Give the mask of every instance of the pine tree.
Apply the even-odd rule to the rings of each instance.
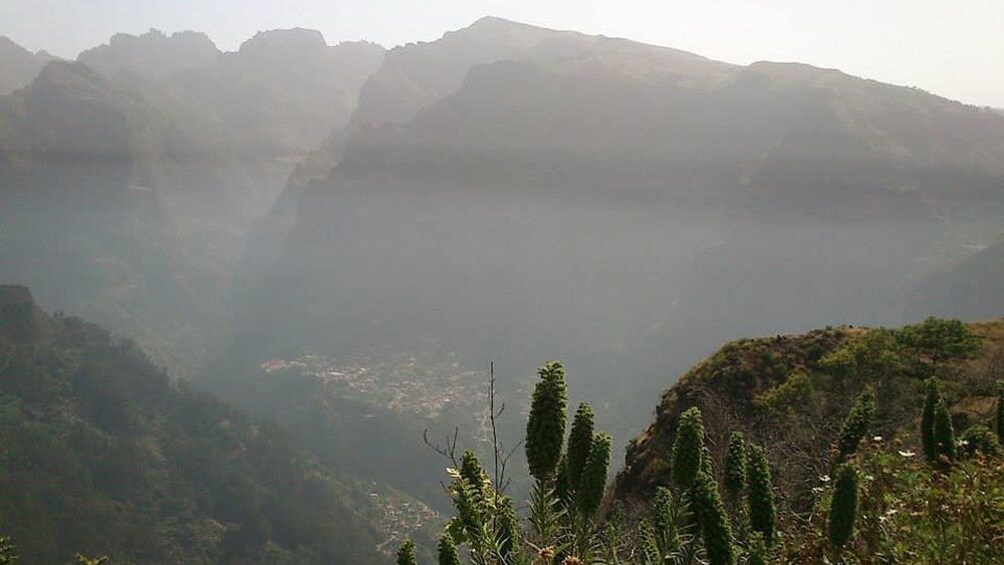
[[[685,490],[690,488],[702,467],[705,433],[700,410],[696,407],[691,407],[681,415],[672,452],[672,474],[673,480],[679,488]]]
[[[950,412],[944,402],[940,401],[935,408],[934,417],[933,433],[936,453],[939,461],[944,460],[948,462],[954,461],[956,457],[955,435]]]
[[[396,561],[397,565],[417,565],[417,558],[415,550],[415,545],[411,540],[407,540],[399,547],[397,554],[397,559]]]
[[[440,538],[438,548],[438,561],[439,565],[461,565],[461,561],[455,544],[451,535],[447,534],[443,534]]]
[[[837,471],[834,490],[829,511],[829,537],[832,547],[838,551],[842,550],[853,534],[858,507],[858,470],[851,462],[841,464]]]
[[[568,445],[565,460],[569,486],[572,491],[579,490],[583,470],[592,447],[594,431],[594,412],[588,404],[582,403],[578,408],[574,417],[568,441]]]
[[[872,420],[875,410],[875,394],[871,388],[867,388],[857,398],[849,413],[842,424],[838,441],[838,463],[842,462],[857,450],[861,440],[865,437]]]
[[[718,491],[717,483],[704,472],[699,472],[693,480],[691,488],[692,500],[692,508],[701,532],[707,558],[710,565],[732,565],[734,561],[734,555],[731,540],[731,526],[726,512]]]
[[[924,453],[927,460],[932,462],[936,460],[937,454],[934,437],[934,420],[936,407],[940,401],[936,379],[932,378],[925,381],[925,402],[923,408],[921,422],[921,434]]]
[[[564,366],[557,362],[549,362],[537,370],[540,377],[532,396],[531,409],[527,425],[525,445],[526,456],[531,475],[540,483],[552,479],[561,454],[565,431],[566,390]]]
[[[597,510],[604,494],[608,467],[610,462],[612,439],[610,435],[600,432],[594,436],[591,449],[583,471],[579,490],[575,492],[576,498],[576,507],[583,517],[591,517]]]
[[[765,451],[759,446],[751,444],[749,453],[748,496],[750,523],[753,530],[760,533],[768,546],[773,545],[775,536],[777,516],[771,475]]]
[[[724,485],[730,500],[735,501],[740,499],[744,490],[747,478],[747,473],[745,447],[744,435],[738,431],[734,431],[730,434],[730,438],[726,454],[725,465],[725,472]]]

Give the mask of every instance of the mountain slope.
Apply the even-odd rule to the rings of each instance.
[[[140,36],[116,35],[108,44],[82,53],[78,59],[109,78],[127,83],[161,108],[169,108],[180,119],[224,137],[235,148],[250,186],[242,198],[253,217],[266,209],[292,171],[294,165],[319,146],[333,130],[340,131],[348,121],[363,81],[382,63],[384,48],[365,42],[345,42],[329,47],[319,31],[292,29],[260,32],[243,44],[237,52],[221,53],[204,34],[185,32],[167,36],[155,30]]]
[[[701,407],[716,468],[721,470],[730,431],[742,431],[748,439],[769,449],[775,483],[785,495],[785,504],[797,510],[810,498],[809,488],[829,473],[829,460],[841,421],[856,395],[869,386],[876,390],[878,409],[868,435],[884,443],[896,438],[901,451],[920,453],[919,416],[924,397],[923,378],[937,376],[958,433],[975,424],[993,425],[998,380],[1004,377],[1004,320],[967,324],[933,319],[897,330],[844,327],[815,330],[804,334],[745,339],[729,343],[691,368],[663,393],[652,423],[630,443],[622,470],[618,473],[611,496],[630,502],[649,500],[658,486],[670,483],[671,451],[681,414],[691,406]]]
[[[28,84],[35,79],[44,66],[57,58],[45,52],[32,53],[15,43],[7,37],[0,36],[0,96],[8,94]]]
[[[111,555],[116,563],[376,563],[376,534],[365,511],[369,493],[333,479],[314,460],[291,446],[284,436],[268,425],[251,420],[214,399],[171,381],[130,343],[113,340],[104,330],[76,319],[42,314],[24,287],[2,286],[0,290],[0,430],[4,443],[1,518],[6,533],[12,535],[24,560],[40,563],[67,562],[75,551]]]
[[[224,142],[191,135],[132,90],[107,80],[80,63],[50,63],[33,83],[12,96],[0,98],[0,189],[5,203],[0,212],[0,278],[33,286],[43,305],[83,315],[136,338],[163,363],[190,369],[205,343],[204,332],[216,323],[230,263],[240,244],[234,229],[205,219],[233,216],[233,202],[241,191],[232,156]]]
[[[253,355],[287,357],[307,352],[336,355],[379,349],[457,351],[470,362],[491,358],[517,375],[529,375],[541,361],[558,355],[578,371],[586,394],[610,395],[611,375],[632,374],[631,383],[612,393],[618,425],[642,425],[631,405],[657,391],[667,367],[681,372],[714,344],[750,333],[798,331],[831,321],[874,325],[903,323],[903,289],[932,266],[932,256],[959,258],[966,244],[996,234],[1004,208],[1004,120],[995,114],[926,93],[803,65],[764,63],[739,68],[668,49],[489,20],[431,42],[392,51],[371,84],[388,76],[384,92],[364,88],[345,153],[324,179],[310,184],[298,201],[296,220],[272,267],[241,300],[237,348]],[[506,60],[473,65],[470,53],[489,52]],[[456,60],[447,78],[424,72]],[[366,108],[386,108],[387,119]]]
[[[941,269],[921,280],[914,290],[908,308],[908,315],[915,317],[924,313],[939,315],[954,313],[972,318],[984,315],[999,315],[1004,313],[1004,296],[1000,289],[1000,283],[1004,278],[1004,243],[996,243],[985,248],[949,267]]]

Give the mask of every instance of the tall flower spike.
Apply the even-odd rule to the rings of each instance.
[[[771,475],[765,451],[759,446],[751,444],[749,454],[748,495],[750,524],[752,529],[761,534],[765,543],[769,546],[773,544],[775,535],[777,516]]]
[[[574,417],[568,441],[567,454],[565,460],[569,488],[574,492],[579,489],[584,467],[591,451],[594,432],[594,412],[588,404],[582,403],[578,408]]]
[[[921,432],[922,442],[925,458],[929,461],[934,462],[937,458],[937,452],[934,437],[934,423],[935,411],[940,399],[938,391],[936,379],[930,377],[925,383],[925,400],[922,412],[921,425]]]
[[[731,526],[726,512],[718,491],[717,483],[703,471],[694,478],[691,490],[693,510],[701,531],[707,557],[710,565],[734,565],[734,551],[731,541]]]
[[[834,549],[841,551],[853,534],[858,507],[858,470],[852,463],[844,463],[838,468],[829,516],[829,536],[830,542]]]
[[[559,362],[550,362],[541,367],[538,372],[540,377],[532,396],[531,409],[527,425],[525,448],[530,473],[537,481],[542,482],[552,478],[561,453],[565,430],[566,390],[564,367]]]
[[[843,422],[840,430],[838,444],[838,463],[844,461],[849,456],[855,453],[861,441],[865,436],[870,426],[876,408],[874,392],[870,387],[859,395],[847,416]]]
[[[397,554],[397,559],[396,561],[397,565],[417,565],[417,558],[415,550],[415,545],[411,540],[407,540],[399,547]]]
[[[612,439],[610,435],[600,432],[594,436],[591,449],[583,471],[579,489],[576,493],[576,506],[583,516],[590,517],[596,512],[602,499],[606,483],[607,471],[610,463]]]
[[[441,536],[438,547],[438,561],[439,565],[461,565],[461,561],[451,534],[446,533]]]
[[[1004,384],[1002,384],[997,401],[996,430],[1001,444],[1004,445]]]
[[[700,410],[696,407],[691,407],[682,414],[677,431],[672,453],[672,477],[678,487],[685,490],[690,488],[702,466],[705,433]]]
[[[955,435],[950,413],[946,405],[943,401],[939,401],[935,409],[933,432],[936,452],[938,460],[944,459],[948,462],[954,461],[956,457]]]
[[[733,431],[730,436],[725,462],[725,474],[724,485],[731,501],[739,500],[745,488],[747,477],[746,454],[744,435],[738,431]]]

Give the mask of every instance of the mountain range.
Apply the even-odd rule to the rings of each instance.
[[[436,507],[443,505],[434,483],[443,463],[424,446],[421,430],[460,430],[461,441],[484,447],[483,413],[463,401],[482,399],[472,381],[483,374],[486,359],[497,366],[502,402],[520,403],[537,366],[551,357],[566,361],[582,399],[603,399],[597,423],[623,441],[646,425],[650,400],[719,344],[744,336],[785,334],[827,325],[901,325],[933,315],[974,319],[1004,315],[1000,281],[1004,207],[1004,114],[932,94],[794,62],[735,65],[670,48],[486,18],[432,41],[386,49],[366,41],[329,45],[319,32],[301,29],[265,31],[226,53],[200,32],[121,34],[67,62],[0,40],[0,281],[29,285],[44,308],[87,318],[140,344],[144,376],[158,365],[256,416],[271,419],[289,433],[290,450],[309,450],[311,463],[405,491]],[[68,323],[33,314],[41,325],[63,328],[43,341],[63,355]],[[128,547],[87,546],[76,538],[58,544],[61,557],[73,547],[133,555]],[[520,409],[501,417],[504,426],[522,425]],[[174,395],[174,382],[154,379],[161,394]],[[343,490],[330,503],[352,506]],[[296,543],[285,537],[281,549],[296,554]],[[327,533],[304,534],[311,547]],[[359,531],[367,547],[377,534]]]

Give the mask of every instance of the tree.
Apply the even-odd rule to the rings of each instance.
[[[611,456],[612,439],[610,435],[602,432],[594,436],[591,449],[582,473],[580,487],[576,492],[576,510],[585,518],[591,517],[596,511],[602,499],[606,482],[607,472]]]
[[[417,565],[417,558],[415,549],[415,545],[411,540],[407,540],[399,547],[397,554],[397,559],[396,561],[397,565]]]
[[[699,472],[694,478],[690,490],[693,511],[700,529],[708,561],[712,565],[732,565],[734,561],[734,552],[731,541],[731,526],[726,512],[718,491],[717,483],[704,472]]]
[[[681,415],[672,452],[672,477],[677,486],[684,490],[689,489],[693,483],[702,465],[705,436],[705,432],[700,410],[696,407],[691,407]]]
[[[738,431],[731,432],[725,460],[725,473],[724,484],[727,494],[732,502],[740,499],[743,493],[747,479],[746,453],[744,435]]]
[[[925,458],[931,462],[935,461],[937,457],[937,452],[934,437],[934,425],[935,411],[937,406],[940,402],[940,398],[938,390],[938,384],[936,378],[931,378],[925,381],[925,402],[923,408],[921,420],[921,432],[922,442]]]
[[[848,462],[842,464],[837,471],[834,490],[831,501],[829,515],[829,539],[832,546],[838,552],[842,550],[853,534],[858,508],[858,472],[856,466],[852,463]]]
[[[933,435],[937,457],[938,460],[946,463],[954,461],[956,457],[955,435],[950,412],[945,403],[942,401],[936,405],[934,416]]]
[[[870,426],[875,410],[875,391],[869,387],[864,390],[857,398],[851,410],[843,422],[838,437],[838,450],[837,463],[841,463],[856,451],[861,441],[865,436]]]
[[[972,333],[966,325],[959,320],[947,320],[930,317],[920,324],[906,327],[900,333],[900,340],[904,346],[915,351],[919,354],[930,358],[933,365],[944,360],[961,357],[968,357],[980,350],[980,339]]]
[[[532,395],[531,410],[527,424],[525,446],[526,456],[531,475],[539,482],[545,482],[553,477],[561,453],[565,430],[566,393],[565,374],[563,366],[557,362],[549,362],[541,367],[538,372],[540,378]]]
[[[568,483],[571,490],[576,492],[580,487],[581,478],[592,447],[594,431],[594,412],[588,404],[583,403],[578,406],[570,432],[565,460]]]
[[[749,453],[748,495],[750,523],[753,530],[760,533],[768,547],[774,543],[777,517],[771,474],[765,451],[759,445],[751,445]]]

